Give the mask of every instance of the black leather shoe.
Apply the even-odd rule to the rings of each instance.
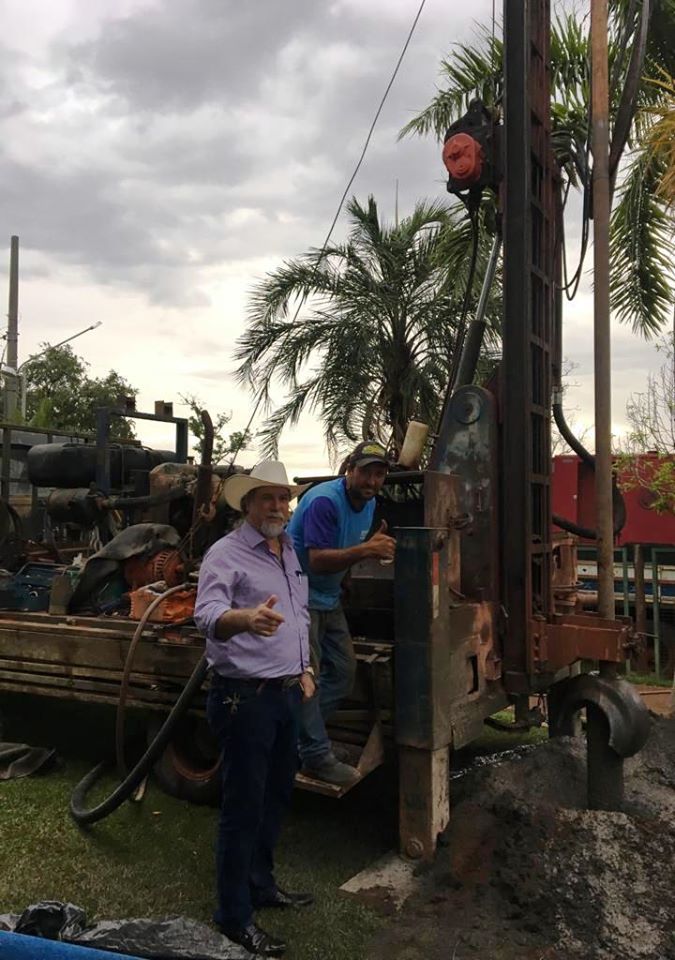
[[[286,949],[286,943],[282,940],[271,936],[255,924],[251,923],[247,926],[234,931],[222,930],[229,940],[244,947],[248,952],[257,956],[270,957],[277,957],[282,955]]]
[[[277,888],[274,892],[267,894],[262,897],[255,899],[254,904],[255,909],[272,908],[278,908],[282,909],[297,908],[311,905],[314,901],[314,897],[310,893],[296,892],[287,892]]]

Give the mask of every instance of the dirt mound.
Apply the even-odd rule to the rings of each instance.
[[[474,960],[639,960],[670,960],[675,957],[675,720],[658,719],[645,750],[626,764],[626,812],[585,811],[586,775],[585,743],[579,739],[556,739],[509,759],[470,771],[453,782],[455,805],[445,842],[420,894],[382,933],[371,955],[374,960]]]

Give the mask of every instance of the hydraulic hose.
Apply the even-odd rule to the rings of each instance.
[[[472,247],[469,268],[460,318],[458,323],[452,358],[449,367],[447,387],[441,405],[435,431],[436,439],[433,446],[430,461],[430,468],[434,470],[437,456],[438,440],[450,401],[455,388],[462,357],[464,353],[464,343],[466,335],[466,323],[472,292],[478,256],[480,233],[478,218],[480,199],[479,195],[478,205],[473,208],[469,206],[469,218],[472,235]]]
[[[130,676],[137,646],[139,642],[143,631],[151,615],[162,601],[173,594],[188,587],[190,583],[186,582],[168,589],[153,599],[143,614],[136,628],[128,649],[123,670],[116,716],[115,740],[117,769],[120,776],[124,777],[128,771],[124,755],[125,712]]]
[[[475,273],[477,264],[480,239],[480,231],[478,219],[478,207],[469,211],[469,216],[472,233],[472,245],[469,268],[466,284],[463,305],[457,328],[452,360],[450,367],[448,387],[446,393],[446,403],[457,386],[457,377],[463,352],[467,329],[467,318],[473,287]]]
[[[502,241],[501,234],[496,234],[493,241],[484,277],[475,317],[471,321],[463,344],[454,386],[457,388],[473,382],[481,351],[486,324],[486,316],[489,296],[496,272]]]
[[[574,452],[589,466],[595,470],[595,458],[584,446],[573,433],[566,421],[563,410],[560,391],[554,391],[552,410],[555,422],[563,438]],[[619,534],[625,525],[626,521],[626,510],[625,501],[613,475],[612,481],[613,515],[613,527],[615,535]],[[597,531],[580,526],[570,520],[554,515],[553,522],[558,526],[580,537],[597,540]]]
[[[130,509],[140,507],[148,508],[166,503],[186,497],[188,494],[184,486],[179,486],[154,494],[134,497],[136,496],[127,497],[123,496],[107,497],[104,502],[104,506],[109,509]]]
[[[571,533],[584,539],[597,540],[597,533],[595,530],[581,526],[572,521],[562,517],[556,514],[552,514],[552,522],[557,526]]]
[[[564,440],[579,457],[590,466],[594,468],[594,457],[583,445],[578,439],[572,431],[566,421],[562,405],[562,389],[560,392],[554,391],[552,409],[555,422]]]
[[[106,799],[91,809],[86,809],[84,804],[89,791],[102,775],[107,767],[105,762],[99,764],[88,773],[75,788],[71,796],[70,805],[70,814],[79,825],[92,824],[104,818],[116,810],[131,794],[139,785],[169,743],[175,726],[186,710],[195,694],[201,686],[209,670],[206,657],[202,656],[154,740],[129,774]]]

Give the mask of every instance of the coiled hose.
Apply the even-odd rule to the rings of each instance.
[[[128,775],[106,799],[91,809],[86,809],[85,802],[88,792],[100,778],[108,766],[107,762],[102,762],[85,775],[72,792],[70,802],[70,814],[77,823],[82,825],[95,823],[112,813],[130,796],[150,770],[168,744],[178,721],[184,714],[195,694],[201,686],[209,669],[205,655],[198,663],[157,735],[144,754]]]

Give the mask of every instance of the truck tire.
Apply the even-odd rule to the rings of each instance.
[[[187,714],[180,720],[171,740],[153,767],[153,776],[160,788],[166,793],[177,798],[198,804],[217,804],[220,794],[220,773],[221,757],[205,718]],[[152,741],[163,723],[164,715],[152,715],[148,722],[147,730],[148,744]]]

